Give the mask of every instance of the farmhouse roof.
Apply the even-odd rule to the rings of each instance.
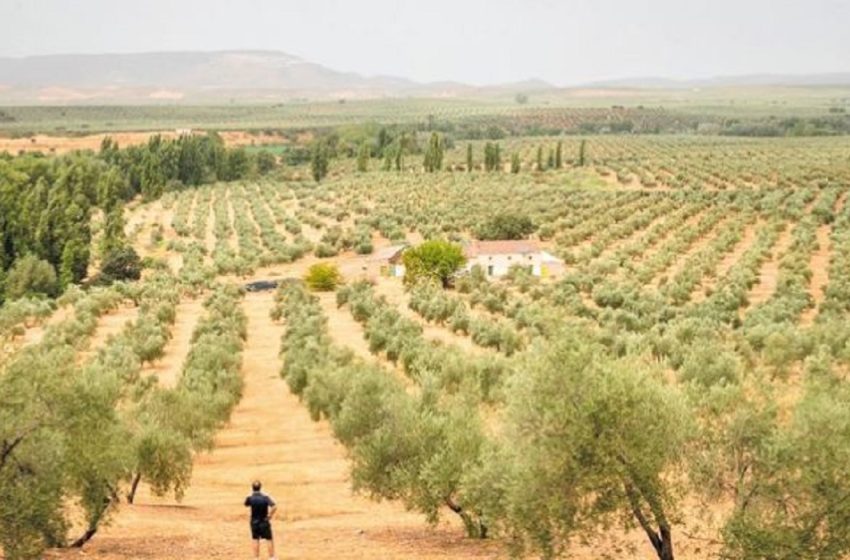
[[[373,252],[369,259],[371,261],[388,261],[398,256],[408,246],[404,244],[399,245],[394,245],[381,248]]]
[[[481,255],[490,255],[525,254],[537,253],[541,251],[539,244],[533,240],[503,240],[501,241],[473,241],[465,247],[465,253],[467,257],[473,257]]]

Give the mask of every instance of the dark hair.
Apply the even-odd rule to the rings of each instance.
[[[258,491],[261,489],[262,485],[260,481],[258,480],[254,480],[256,481],[252,482],[252,487],[253,491]]]

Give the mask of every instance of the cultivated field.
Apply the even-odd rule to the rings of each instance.
[[[843,489],[841,479],[814,450],[794,448],[831,425],[835,431],[823,437],[824,455],[845,457],[848,415],[843,397],[850,369],[850,145],[842,138],[743,138],[679,135],[587,135],[580,137],[510,137],[501,141],[502,161],[494,172],[481,169],[485,140],[473,140],[474,168],[467,170],[466,141],[447,150],[442,172],[423,173],[419,155],[409,156],[401,171],[355,170],[355,160],[340,156],[318,185],[303,166],[265,177],[176,189],[155,200],[133,202],[124,209],[125,239],[148,264],[141,281],[83,292],[73,288],[53,304],[23,306],[1,317],[4,374],[57,361],[95,374],[120,360],[130,369],[118,381],[117,409],[166,405],[132,398],[133,391],[153,385],[164,402],[178,393],[210,404],[214,439],[186,459],[192,477],[181,487],[153,488],[143,476],[133,505],[123,502],[82,552],[51,552],[59,558],[233,558],[247,551],[247,524],[240,504],[250,480],[258,476],[284,507],[278,529],[281,558],[502,558],[518,541],[539,552],[551,536],[568,558],[657,558],[636,509],[651,511],[656,530],[669,517],[678,558],[705,558],[722,550],[746,558],[748,532],[727,525],[731,518],[746,526],[828,535],[832,528],[811,519],[841,505],[819,490],[821,484]],[[540,279],[520,270],[493,282],[474,274],[459,278],[450,289],[380,275],[370,256],[385,246],[440,238],[463,243],[499,214],[529,217],[540,244],[567,264],[564,277]],[[586,382],[591,394],[611,397],[574,421],[598,422],[592,435],[570,431],[573,424],[532,415]],[[573,488],[581,488],[593,511],[574,520],[574,532],[534,524],[544,515],[570,517],[554,505]],[[317,262],[335,263],[346,280],[336,293],[311,294],[299,280]],[[559,489],[541,486],[581,458],[600,474],[588,487],[578,477]],[[225,286],[269,279],[283,281],[277,292],[245,293]],[[208,371],[201,362],[218,348],[230,357],[221,371]],[[557,442],[586,437],[599,444],[565,452]],[[596,384],[612,371],[636,385]],[[154,348],[134,343],[142,330],[156,333]],[[783,500],[796,512],[778,522],[772,515]],[[558,145],[564,162],[555,169],[545,161]],[[636,506],[630,489],[645,482],[643,502]],[[472,534],[487,526],[493,539],[467,538]],[[233,137],[232,145],[250,144],[250,136]],[[565,376],[545,377],[550,363]],[[543,461],[541,448],[551,450],[552,464]],[[537,513],[518,511],[526,500]],[[783,452],[797,465],[786,470]],[[511,174],[511,154],[520,167]]]

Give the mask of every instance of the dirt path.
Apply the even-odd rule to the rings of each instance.
[[[268,492],[282,505],[282,513],[275,525],[279,558],[328,560],[402,558],[422,560],[450,558],[497,558],[505,556],[498,543],[467,540],[453,523],[429,529],[422,516],[407,512],[397,503],[376,503],[351,494],[345,452],[335,441],[326,422],[313,422],[305,409],[279,376],[279,343],[284,327],[271,321],[268,314],[272,304],[272,293],[249,294],[243,304],[249,319],[249,333],[244,353],[245,392],[229,423],[218,435],[216,450],[197,459],[193,480],[182,504],[151,497],[146,486],[141,487],[135,506],[124,505],[112,525],[104,529],[83,552],[68,555],[111,560],[178,558],[192,560],[250,558],[247,521],[242,502],[253,477],[262,479]]]
[[[777,241],[772,249],[771,256],[762,266],[759,273],[759,281],[752,287],[746,299],[749,303],[747,307],[750,309],[766,301],[772,296],[776,289],[778,281],[780,263],[783,256],[790,246],[793,241],[792,231],[793,225],[787,223],[785,228],[780,235]]]
[[[831,229],[830,225],[820,225],[816,231],[816,235],[818,243],[818,248],[812,255],[810,262],[810,269],[812,273],[810,281],[809,292],[814,302],[814,306],[804,311],[800,320],[803,326],[811,325],[818,313],[818,309],[824,298],[824,291],[828,283],[829,275],[829,267],[831,244]]]
[[[167,388],[173,388],[179,379],[183,364],[191,346],[192,334],[197,323],[204,311],[202,301],[198,300],[187,300],[177,305],[176,310],[176,320],[171,330],[172,337],[165,346],[163,357],[144,367],[144,372],[156,376],[160,386]]]

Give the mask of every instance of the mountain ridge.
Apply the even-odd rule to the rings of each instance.
[[[850,85],[850,72],[841,72],[803,75],[779,74],[757,74],[696,79],[673,79],[661,77],[640,77],[598,81],[562,88],[536,78],[510,83],[480,86],[449,80],[424,83],[393,75],[366,75],[336,70],[281,51],[269,50],[239,49],[212,51],[175,51],[93,54],[60,54],[19,57],[0,57],[0,102],[69,103],[126,102],[190,102],[199,100],[312,98],[317,99],[406,97],[440,97],[526,93],[563,89],[673,89],[739,86],[790,85]]]

